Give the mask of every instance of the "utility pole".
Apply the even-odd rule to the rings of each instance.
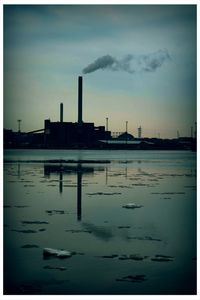
[[[128,121],[126,121],[126,142],[127,144],[127,140],[128,136],[127,137],[128,133]]]
[[[197,136],[197,122],[195,122],[195,128],[194,137],[196,140]]]
[[[106,117],[106,140],[108,144],[108,117]]]
[[[126,133],[128,133],[128,121],[126,121]]]
[[[191,138],[193,138],[193,126],[191,126]]]
[[[141,125],[138,129],[138,138],[141,139],[142,130]]]

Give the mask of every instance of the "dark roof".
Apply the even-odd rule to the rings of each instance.
[[[119,140],[133,140],[134,139],[133,135],[130,134],[126,132],[125,132],[120,135],[118,137]]]

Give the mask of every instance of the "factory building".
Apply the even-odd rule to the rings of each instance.
[[[28,132],[21,132],[20,125],[21,120],[18,120],[19,126],[18,132],[13,132],[12,130],[4,129],[4,148],[27,148],[44,149],[42,148],[51,149],[132,149],[171,150],[191,149],[196,152],[196,133],[193,139],[193,129],[191,129],[191,138],[173,139],[157,139],[141,138],[142,129],[140,125],[138,129],[138,139],[136,140],[132,135],[128,133],[126,120],[126,131],[118,134],[114,137],[108,129],[108,118],[106,118],[106,130],[104,126],[95,126],[94,123],[84,122],[82,116],[83,98],[82,100],[83,88],[83,79],[80,75],[78,78],[78,111],[77,122],[64,122],[64,107],[63,103],[60,103],[60,122],[51,122],[48,118],[44,122],[44,128],[39,129]]]
[[[47,148],[79,148],[86,148],[99,145],[99,140],[107,140],[111,138],[111,131],[106,131],[104,126],[97,126],[99,127],[94,126],[94,123],[89,123],[83,122],[82,113],[82,90],[83,92],[82,83],[83,81],[81,76],[79,76],[78,81],[78,122],[72,123],[74,122],[63,122],[63,103],[60,104],[60,122],[51,122],[49,119],[44,121],[44,147]]]

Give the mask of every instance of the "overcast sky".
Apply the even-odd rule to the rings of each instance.
[[[45,119],[49,118],[53,121],[59,121],[59,103],[64,102],[64,121],[77,122],[77,76],[83,75],[83,121],[88,122],[94,122],[96,126],[105,125],[106,116],[109,118],[109,130],[116,132],[124,132],[126,121],[128,121],[128,132],[137,137],[137,129],[141,124],[144,136],[153,137],[158,136],[171,138],[176,137],[178,129],[181,136],[190,136],[190,129],[196,120],[196,5],[190,5],[93,5],[4,5],[4,128],[17,130],[17,118],[22,120],[22,131],[26,131],[43,128]],[[93,68],[94,64],[101,63],[104,56],[111,59],[111,64],[103,68]],[[82,75],[82,70],[88,70],[88,65],[91,72]]]

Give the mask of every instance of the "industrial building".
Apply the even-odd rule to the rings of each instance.
[[[44,120],[44,128],[35,130],[28,132],[21,132],[20,124],[22,120],[18,120],[18,126],[19,124],[18,133],[8,129],[4,129],[4,148],[8,149],[12,148],[61,149],[112,149],[149,150],[147,149],[156,150],[172,150],[191,149],[196,152],[196,133],[193,139],[193,129],[191,129],[191,137],[172,139],[148,138],[142,138],[142,130],[141,125],[138,129],[138,138],[136,138],[132,135],[128,133],[128,121],[126,121],[126,131],[124,132],[111,133],[108,129],[108,118],[106,118],[106,130],[104,126],[95,126],[95,123],[84,122],[82,114],[83,100],[83,80],[82,76],[78,76],[78,111],[77,122],[64,122],[64,107],[63,103],[60,103],[60,122],[53,122],[49,119]]]
[[[106,131],[104,126],[100,126],[96,127],[93,123],[89,123],[83,122],[82,114],[83,90],[83,80],[82,76],[78,76],[78,121],[74,123],[72,122],[63,122],[63,103],[60,104],[60,122],[52,122],[49,120],[45,120],[44,125],[44,148],[86,148],[96,146],[98,145],[100,140],[107,140],[111,138],[111,131]]]

